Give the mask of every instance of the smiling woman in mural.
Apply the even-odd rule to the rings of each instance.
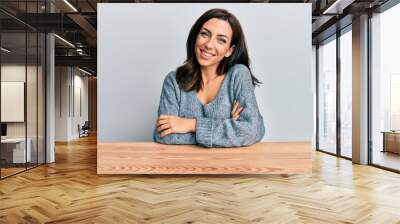
[[[161,94],[157,120],[153,138],[156,142],[167,144],[198,144],[205,147],[236,147],[250,145],[260,141],[264,137],[265,129],[263,119],[259,111],[254,90],[260,82],[251,72],[249,66],[249,58],[243,32],[240,24],[236,17],[224,9],[211,9],[202,15],[191,28],[187,41],[187,58],[184,64],[168,74],[164,81]]]

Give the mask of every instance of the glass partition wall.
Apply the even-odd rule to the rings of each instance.
[[[319,98],[318,107],[318,114],[319,118],[318,127],[319,132],[318,135],[318,149],[331,153],[336,154],[336,84],[336,37],[334,36],[320,44],[317,51],[318,57],[317,64],[318,62],[318,100]]]
[[[369,18],[368,34],[369,44],[369,94],[369,116],[368,122],[369,142],[368,164],[400,173],[400,65],[399,61],[400,55],[400,34],[398,27],[400,23],[400,4],[393,1],[383,5],[375,10]],[[352,35],[351,25],[336,33],[336,37],[331,37],[319,44],[317,54],[317,79],[318,99],[317,116],[318,125],[317,134],[317,149],[349,159],[352,157],[352,138],[351,134],[352,124],[352,89]],[[328,75],[333,72],[336,75]]]
[[[374,14],[371,19],[371,60],[372,58],[371,78],[370,121],[371,119],[370,133],[371,143],[370,162],[374,165],[400,172],[400,65],[399,61],[400,55],[400,35],[398,27],[400,23],[400,3],[381,13]]]
[[[1,96],[0,100],[1,104],[0,108],[1,132],[0,157],[0,179],[4,178],[37,166],[41,164],[45,163],[45,60],[46,56],[45,51],[45,34],[17,19],[10,14],[0,11],[0,44],[1,48],[0,65]],[[22,12],[36,13],[42,10],[43,1],[21,1],[17,3],[19,8]]]
[[[352,154],[352,87],[352,43],[351,24],[332,36],[321,42],[317,48],[317,74],[318,96],[317,119],[318,123],[317,140],[317,149],[324,152],[346,158],[351,160]]]
[[[349,158],[352,158],[352,37],[351,26],[349,26],[343,30],[340,39],[340,47],[339,52],[340,58],[339,62],[340,66],[340,131],[340,145],[341,143],[340,152],[341,156]]]

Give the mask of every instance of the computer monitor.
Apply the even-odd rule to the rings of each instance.
[[[5,136],[3,137],[7,136],[7,124],[5,123],[1,123],[1,135],[2,137]]]

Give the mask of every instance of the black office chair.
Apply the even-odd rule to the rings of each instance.
[[[90,124],[89,126],[89,121],[85,121],[84,125],[80,127],[80,125],[78,125],[79,134],[79,138],[82,137],[87,137],[89,134]]]

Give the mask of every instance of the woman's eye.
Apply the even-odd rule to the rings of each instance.
[[[225,44],[226,42],[226,40],[224,39],[219,39],[219,42]]]
[[[199,33],[201,34],[199,35],[204,36],[208,36],[208,33],[203,31]]]

